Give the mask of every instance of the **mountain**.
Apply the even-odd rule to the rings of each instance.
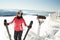
[[[55,13],[57,12],[51,12],[47,11],[35,10],[22,10],[23,14],[26,15],[39,15],[48,16],[46,15]],[[15,16],[19,10],[17,9],[10,9],[8,10],[0,9],[0,16]]]

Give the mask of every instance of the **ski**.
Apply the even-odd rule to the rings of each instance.
[[[28,33],[32,26],[33,22],[32,20],[29,25],[29,28],[28,28],[26,33],[23,39],[24,40],[25,40],[26,37]]]
[[[9,40],[13,40],[11,38],[11,35],[10,35],[7,23],[7,22],[6,18],[4,21],[4,25],[6,28],[9,38]]]

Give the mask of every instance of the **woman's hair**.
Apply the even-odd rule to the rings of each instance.
[[[22,16],[23,14],[22,10],[19,10],[18,13],[19,15],[21,13]]]
[[[20,13],[19,11],[17,14],[21,14]],[[22,16],[24,14],[22,13],[21,13]]]
[[[22,18],[23,13],[20,9],[20,11],[18,11],[17,16],[18,19],[23,18],[23,16]],[[20,14],[21,12],[21,16],[19,18],[18,14]]]

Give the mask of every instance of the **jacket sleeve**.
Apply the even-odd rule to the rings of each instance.
[[[14,21],[16,17],[12,20],[12,21],[7,24],[12,24]]]
[[[23,22],[26,27],[27,25],[24,19],[23,18]]]

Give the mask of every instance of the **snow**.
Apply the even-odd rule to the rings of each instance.
[[[4,19],[8,20],[7,21],[7,22],[11,22],[15,16],[11,16],[13,17],[0,17],[0,27],[1,25],[0,29],[0,33],[1,31],[0,36],[0,40],[3,40],[4,37],[4,40],[9,40],[9,39],[6,29],[4,25]],[[37,16],[33,16],[27,15],[25,16],[23,16],[28,26],[31,20],[32,22],[33,20],[33,25],[31,29],[31,31],[35,33],[36,35],[37,33],[38,25],[37,20]],[[8,26],[8,27],[13,40],[14,40],[13,36],[14,38],[14,23],[13,23]],[[22,38],[23,38],[26,32],[27,28],[26,26],[25,28],[23,24],[24,31],[23,32]],[[34,21],[35,21],[35,22],[34,23]]]
[[[58,15],[54,14],[47,17],[46,20],[44,21],[44,23],[42,23],[42,25],[41,24],[40,35],[41,37],[45,38],[46,40],[60,40],[59,36],[60,36],[59,33],[60,33],[60,21],[57,22],[57,20],[59,20],[59,18],[56,19],[56,17],[55,16],[57,16],[58,17]],[[55,20],[56,19],[56,20]]]
[[[37,16],[25,15],[23,17],[25,20],[27,24],[28,26],[29,24],[32,19],[33,23],[32,27],[27,36],[26,40],[60,40],[60,21],[56,21],[59,20],[60,20],[60,17],[58,18],[59,17],[55,14],[47,16],[43,23],[40,25],[42,26],[39,26],[39,22],[38,21]],[[0,17],[0,40],[9,40],[9,38],[5,27],[3,23],[4,23],[4,19],[7,19],[7,23],[8,22],[12,21],[15,16],[10,16],[12,17]],[[13,23],[8,26],[10,33],[12,37],[12,40],[14,40],[14,23]],[[23,40],[25,34],[28,28],[23,25],[23,27],[24,31],[23,29],[22,40]],[[38,36],[38,28],[40,27],[40,34]],[[55,17],[57,16],[57,18]],[[41,20],[41,19],[40,18],[40,20]]]

